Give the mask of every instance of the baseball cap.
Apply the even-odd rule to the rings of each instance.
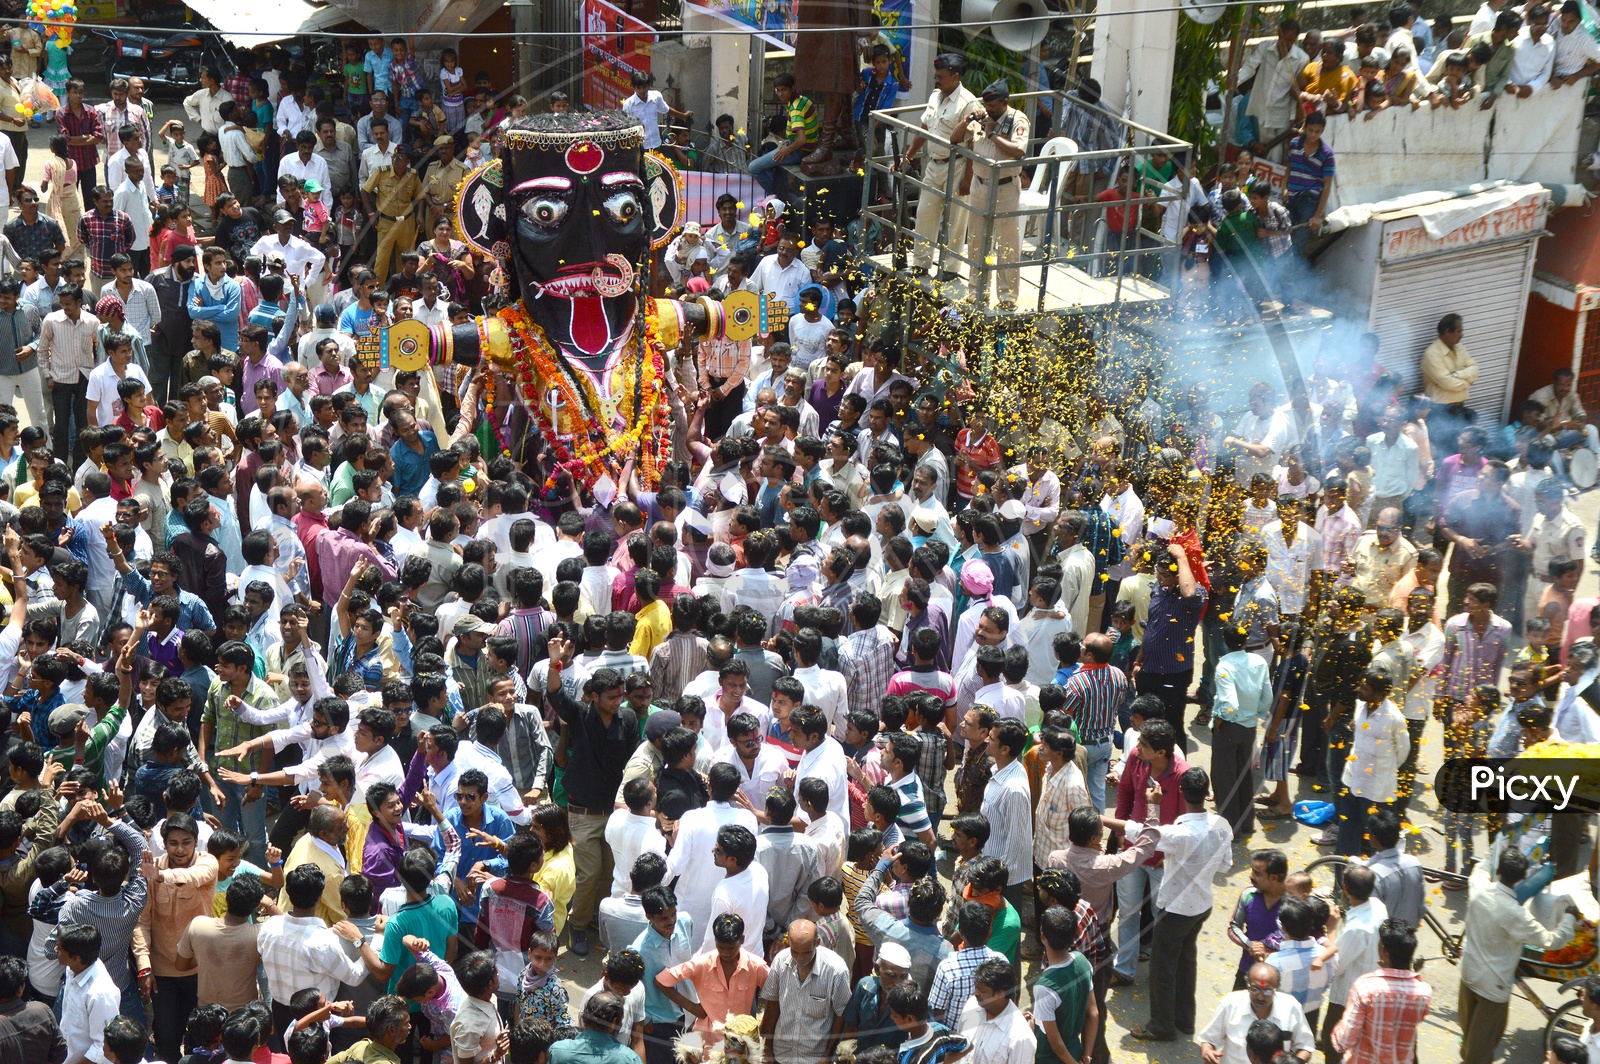
[[[273,225],[289,224],[293,224],[294,218],[286,209],[277,209],[273,215]]]
[[[1008,500],[999,507],[999,516],[1007,520],[1021,520],[1025,515],[1025,506],[1017,499]]]
[[[493,634],[494,627],[476,616],[469,613],[457,618],[453,626],[453,633],[458,636],[468,634]]]

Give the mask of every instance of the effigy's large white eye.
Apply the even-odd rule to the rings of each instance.
[[[544,228],[555,228],[563,223],[569,212],[569,202],[564,198],[547,195],[536,195],[524,201],[521,208],[523,216],[534,224]]]
[[[620,191],[612,194],[605,199],[604,206],[612,221],[618,225],[628,225],[640,215],[642,208],[637,195],[631,191]]]

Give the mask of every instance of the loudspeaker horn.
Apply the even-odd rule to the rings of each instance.
[[[1010,50],[1020,52],[1028,51],[1041,43],[1048,33],[1052,12],[1042,0],[962,0],[961,18],[968,36],[976,36],[987,23],[997,43]]]

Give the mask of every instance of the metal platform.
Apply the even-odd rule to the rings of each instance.
[[[921,104],[871,112],[862,193],[864,242],[876,267],[911,283],[934,298],[949,302],[968,300],[984,314],[1006,313],[994,291],[997,273],[1019,271],[1016,313],[1059,314],[1168,300],[1172,287],[1160,282],[1164,270],[1176,272],[1179,249],[1146,224],[1139,229],[1138,246],[1125,252],[1108,240],[1110,211],[1156,213],[1151,207],[1182,211],[1185,199],[1175,183],[1144,186],[1136,176],[1124,197],[1107,201],[1071,196],[1072,175],[1094,172],[1115,159],[1115,171],[1136,174],[1157,155],[1192,161],[1192,145],[1059,93],[1014,93],[1011,105],[1030,113],[1045,99],[1052,114],[1067,115],[1074,108],[1095,112],[1109,147],[1081,146],[1066,137],[1036,138],[1024,157],[993,164],[1004,180],[976,183],[968,197],[957,194],[956,175],[969,161],[985,172],[990,164],[966,143],[948,141],[920,128]],[[900,147],[918,137],[950,161],[938,186],[908,171],[918,160],[902,157]],[[957,277],[942,283],[913,271],[907,253],[918,244],[937,270]],[[939,208],[936,224],[919,237],[912,201],[930,198]],[[966,212],[965,250],[946,244],[955,212]],[[999,237],[1000,223],[1019,224],[1023,230],[1021,246],[1012,252]],[[1021,190],[1015,209],[1001,209],[996,188],[1014,181]]]
[[[1116,276],[1098,276],[1066,261],[1049,263],[1047,272],[1041,268],[1043,263],[1021,266],[1016,304],[1020,311],[1031,313],[1062,313],[1126,304],[1167,300],[1171,294],[1167,288],[1138,275]],[[929,295],[949,301],[961,301],[971,295],[969,282],[970,264],[961,262],[956,264],[957,279],[941,282],[929,276],[904,275]],[[883,253],[868,257],[876,267],[894,273],[893,254]],[[999,312],[992,299],[986,309]],[[1040,300],[1041,275],[1045,292]]]

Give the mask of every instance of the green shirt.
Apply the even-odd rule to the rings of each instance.
[[[202,724],[211,724],[213,729],[211,745],[208,750],[208,763],[211,768],[225,767],[235,771],[249,772],[254,766],[246,766],[236,758],[218,758],[216,752],[267,734],[272,729],[267,726],[255,726],[244,722],[231,710],[226,707],[226,701],[233,692],[227,681],[217,680],[209,688]],[[260,708],[276,706],[279,700],[275,692],[260,679],[253,676],[241,697],[244,704]]]
[[[342,68],[347,85],[347,92],[352,95],[363,96],[368,94],[366,69],[361,63],[345,63]]]
[[[444,956],[450,938],[457,933],[459,920],[456,903],[449,894],[432,895],[425,901],[406,903],[386,923],[380,959],[383,963],[395,966],[388,981],[386,992],[393,995],[400,977],[415,961],[415,957],[402,943],[406,936],[413,935],[426,939],[432,951],[439,956]]]
[[[994,913],[991,934],[988,944],[990,948],[1005,955],[1010,963],[1015,967],[1018,963],[1021,933],[1020,915],[1010,902],[1003,902],[1001,908]]]
[[[353,480],[354,468],[352,463],[343,462],[336,471],[331,482],[329,490],[329,504],[333,507],[341,506],[354,496]]]
[[[795,140],[800,132],[804,131],[806,147],[816,146],[820,138],[820,118],[818,110],[812,101],[804,96],[796,96],[787,104],[787,133],[791,140]]]
[[[393,1052],[374,1040],[368,1039],[359,1042],[346,1051],[329,1059],[328,1064],[400,1064],[399,1057]]]
[[[119,704],[112,707],[101,721],[92,728],[84,749],[84,765],[96,775],[103,787],[106,783],[104,772],[104,759],[109,742],[116,736],[127,713],[126,709]],[[49,752],[48,759],[71,768],[76,759],[76,745],[74,737],[69,736],[66,744]]]
[[[1074,952],[1066,963],[1046,968],[1040,975],[1033,990],[1035,1029],[1037,1041],[1036,1064],[1064,1064],[1055,1052],[1043,1027],[1043,1022],[1052,1021],[1057,1024],[1059,1035],[1074,1060],[1081,1059],[1084,1050],[1081,1035],[1089,998],[1093,991],[1093,972],[1083,953]],[[1048,991],[1041,1000],[1041,991]]]
[[[1174,175],[1176,167],[1174,162],[1170,159],[1163,167],[1156,167],[1147,159],[1137,165],[1135,172],[1143,183],[1143,192],[1158,192]]]
[[[1258,244],[1257,230],[1259,222],[1254,212],[1247,209],[1236,212],[1228,217],[1217,227],[1216,244],[1219,250],[1229,255],[1233,255],[1254,250]]]

